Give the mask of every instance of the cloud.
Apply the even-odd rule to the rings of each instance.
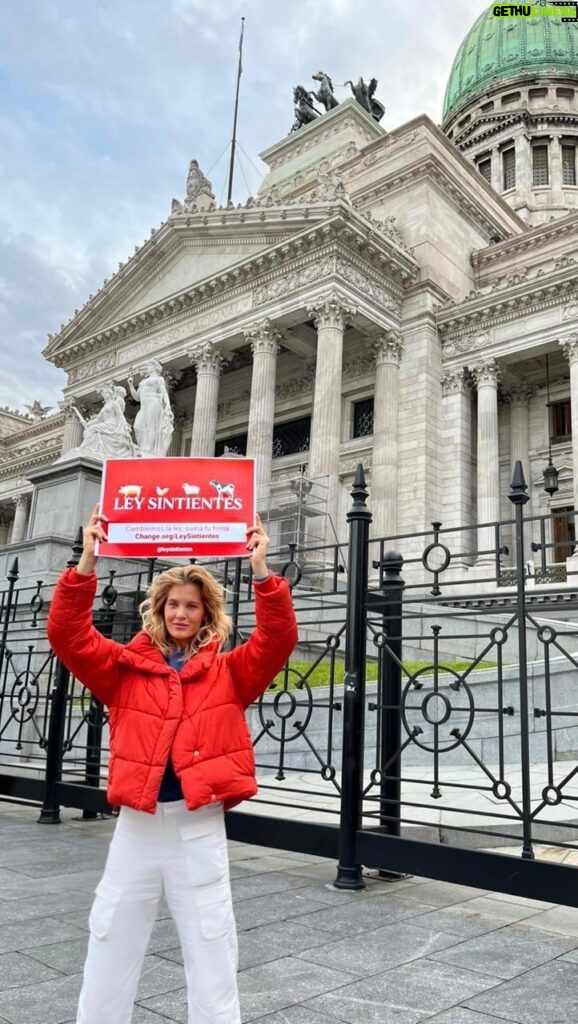
[[[485,4],[477,0],[439,0],[434,6],[411,0],[399,5],[371,0],[190,0],[97,0],[72,5],[69,0],[21,0],[4,6],[0,50],[0,342],[2,357],[0,402],[20,407],[38,397],[45,404],[57,402],[64,377],[40,357],[48,333],[56,330],[99,286],[168,213],[172,196],[183,196],[188,161],[194,156],[211,179],[219,202],[225,193],[241,14],[246,20],[239,128],[240,151],[234,197],[238,202],[255,192],[266,169],[257,154],[287,134],[293,119],[292,87],[299,82],[311,87],[310,75],[321,68],[332,76],[340,99],[350,95],[344,79],[378,77],[378,96],[386,106],[385,127],[391,129],[424,111],[439,123],[446,80],[459,43]]]

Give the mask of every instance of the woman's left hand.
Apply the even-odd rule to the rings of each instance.
[[[247,549],[251,552],[250,559],[251,568],[254,576],[261,577],[265,577],[270,573],[266,563],[266,557],[270,543],[270,539],[266,533],[259,516],[256,515],[255,525],[247,530]]]

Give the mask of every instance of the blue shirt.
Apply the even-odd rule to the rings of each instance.
[[[158,802],[170,802],[184,800],[181,784],[174,770],[170,755],[168,760],[162,781],[158,797]],[[178,671],[181,670],[186,660],[184,652],[180,651],[176,651],[168,657],[167,661],[170,666]]]

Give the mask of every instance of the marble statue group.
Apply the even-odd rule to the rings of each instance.
[[[133,376],[128,377],[128,386],[131,398],[140,405],[134,421],[134,441],[131,427],[125,416],[125,410],[127,393],[125,387],[117,384],[107,384],[98,391],[103,403],[101,409],[89,419],[85,419],[75,406],[74,411],[83,429],[82,443],[65,454],[67,459],[83,454],[101,459],[135,457],[166,457],[172,439],[174,418],[165,381],[161,373],[162,365],[156,360],[152,360],[146,364],[139,383],[135,388]]]
[[[339,105],[339,101],[334,94],[334,87],[331,77],[322,71],[312,75],[312,79],[319,83],[317,91],[307,89],[301,85],[295,86],[293,93],[295,120],[290,131],[295,132],[323,115],[314,105],[314,100],[322,105],[326,113]],[[345,86],[349,85],[356,102],[366,110],[376,121],[380,121],[385,112],[385,108],[381,102],[374,97],[378,82],[374,77],[367,83],[360,77],[355,85],[350,79],[342,84]]]

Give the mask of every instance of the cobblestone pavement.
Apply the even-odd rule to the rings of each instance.
[[[334,863],[317,858],[231,843],[231,874],[240,942],[240,982],[243,1022],[262,1024],[466,1024],[578,1024],[578,910],[417,878],[390,883],[369,875],[363,893],[344,893],[333,889]],[[65,811],[61,826],[38,826],[36,810],[0,804],[0,1024],[73,1024],[87,937],[87,913],[104,861],[113,821],[81,822],[73,811]],[[163,1024],[187,1021],[183,970],[174,926],[165,909],[160,911],[145,964],[132,1024]]]

